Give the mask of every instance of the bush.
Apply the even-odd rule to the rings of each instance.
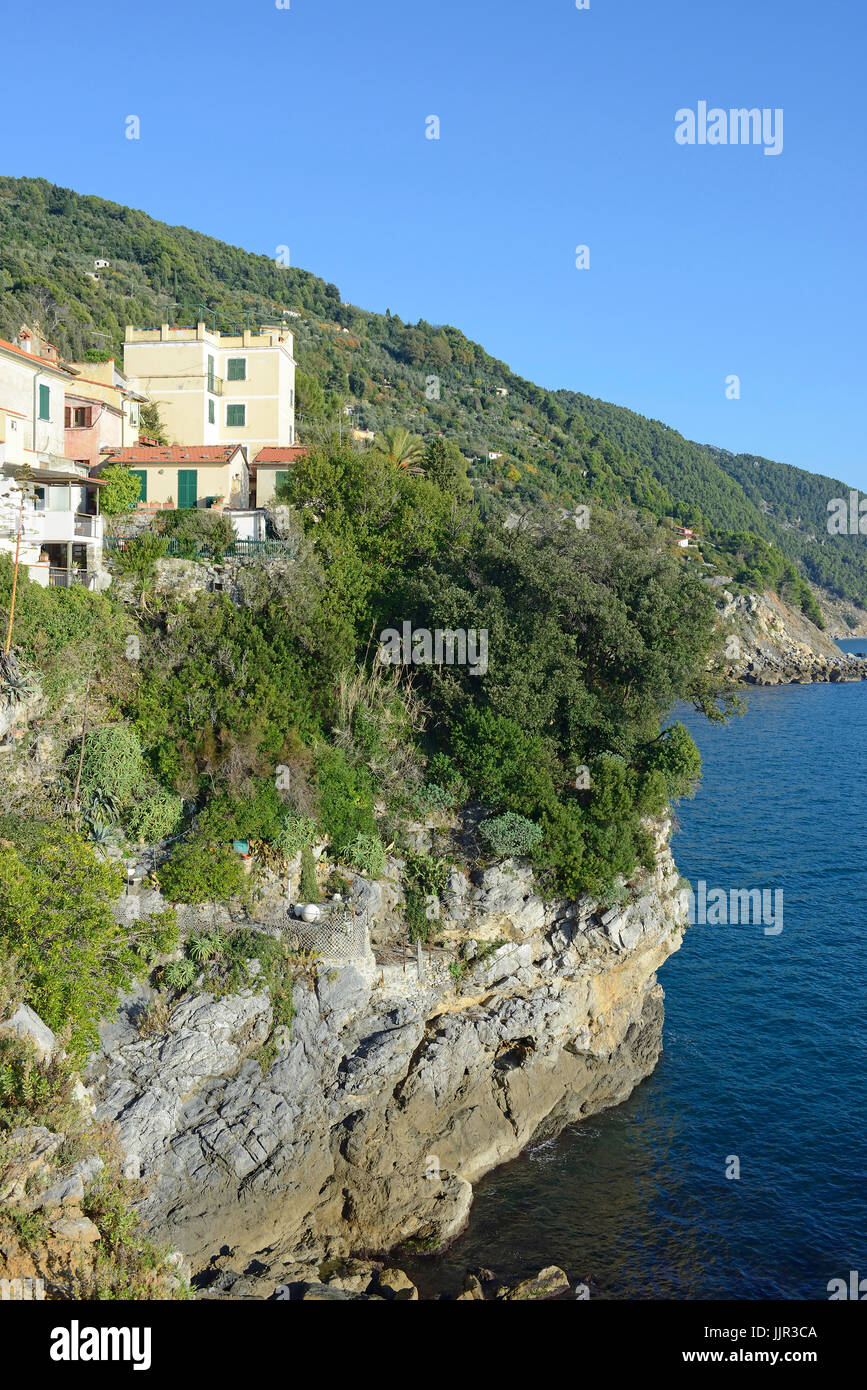
[[[259,840],[268,843],[277,843],[286,818],[286,809],[273,780],[263,778],[255,781],[247,794],[224,793],[211,799],[199,816],[198,827],[200,833],[216,841],[230,842],[236,839]]]
[[[97,1021],[115,1008],[118,988],[128,987],[133,958],[124,933],[113,917],[113,908],[124,887],[120,870],[100,860],[90,845],[58,825],[3,815],[0,819],[0,939],[4,952],[19,956],[21,969],[29,976],[25,999],[54,1031],[71,1028],[70,1049],[77,1057],[97,1042]]]
[[[316,875],[315,861],[310,846],[306,845],[302,848],[299,900],[306,903],[318,903],[320,899],[320,892]]]
[[[112,517],[132,510],[139,499],[141,490],[141,479],[124,464],[108,464],[101,472],[100,477],[104,485],[100,492],[99,509],[103,515]]]
[[[157,560],[162,558],[166,555],[168,548],[167,541],[152,532],[146,532],[141,535],[128,539],[123,548],[114,553],[114,567],[118,574],[133,576],[143,585],[151,576]]]
[[[2,1036],[0,1040],[0,1131],[26,1125],[42,1124],[52,1128],[59,1128],[74,1115],[75,1109],[71,1094],[72,1081],[70,1061],[57,1055],[42,1059],[30,1040],[11,1036]]]
[[[133,805],[126,819],[126,824],[131,836],[136,843],[154,844],[170,838],[178,832],[183,818],[183,803],[180,797],[163,787],[158,787]]]
[[[182,842],[176,847],[168,861],[160,867],[156,875],[163,893],[169,901],[195,904],[205,902],[224,902],[242,893],[246,885],[246,877],[242,863],[231,847],[197,838]]]
[[[86,739],[82,764],[81,789],[83,795],[94,792],[121,807],[128,806],[142,787],[146,776],[140,740],[132,727],[126,723],[99,728],[89,733]],[[72,764],[77,762],[76,750],[73,750]]]
[[[480,827],[480,834],[490,850],[494,855],[511,856],[529,856],[537,849],[543,837],[543,832],[540,826],[515,812],[507,812],[502,815],[486,819]]]
[[[447,863],[426,854],[407,851],[404,858],[404,875],[405,912],[411,940],[428,941],[439,918],[439,900],[445,889],[447,876]]]
[[[218,563],[222,560],[226,549],[235,539],[233,527],[229,519],[216,512],[195,508],[164,511],[155,523],[158,535],[179,541],[181,557],[195,559],[199,553],[200,546],[205,546]]]
[[[316,822],[312,818],[295,813],[289,813],[284,818],[274,842],[275,846],[290,858],[294,857],[300,850],[312,846],[316,838],[317,830]]]
[[[385,850],[380,837],[376,835],[360,834],[344,849],[343,858],[356,869],[372,878],[379,878],[384,874],[386,865]]]
[[[340,854],[361,834],[376,837],[377,829],[373,813],[373,789],[370,776],[365,767],[350,765],[339,749],[330,749],[319,757],[317,768],[317,783],[320,799],[320,819],[335,853]]]

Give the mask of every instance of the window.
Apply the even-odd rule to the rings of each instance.
[[[213,356],[209,355],[207,359],[207,370],[208,390],[213,392],[215,388],[215,360]]]
[[[215,424],[215,404],[214,400],[209,398],[208,403],[208,424]]]
[[[91,424],[91,407],[74,407],[72,413],[72,424],[73,428],[88,428]]]
[[[246,406],[242,404],[227,404],[226,423],[227,427],[244,427],[246,423]]]
[[[39,384],[39,420],[50,420],[50,389],[47,385]]]
[[[229,358],[227,362],[227,379],[230,381],[241,381],[246,380],[246,358]]]
[[[286,482],[289,476],[288,470],[275,470],[275,495],[283,482]]]

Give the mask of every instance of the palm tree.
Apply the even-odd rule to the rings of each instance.
[[[373,448],[376,453],[397,467],[406,468],[419,465],[424,451],[422,440],[402,427],[393,427],[383,431],[376,439]]]

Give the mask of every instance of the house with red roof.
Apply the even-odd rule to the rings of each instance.
[[[34,329],[22,327],[14,341],[0,339],[0,550],[19,559],[31,578],[44,584],[81,582],[93,587],[102,581],[102,526],[98,498],[100,483],[90,480],[87,468],[65,455],[65,395],[76,376],[75,370],[61,361],[55,348]]]
[[[110,446],[102,452],[100,463],[92,471],[92,477],[100,478],[108,464],[125,464],[139,479],[141,488],[138,506],[152,508],[204,508],[211,507],[245,509],[249,507],[249,472],[245,448],[238,444],[160,446],[148,440],[140,440],[136,445],[125,447]]]
[[[307,447],[302,445],[275,447],[264,447],[258,452],[251,466],[251,504],[259,508],[272,506],[276,499],[276,490],[278,485],[288,474],[291,469],[308,451]]]

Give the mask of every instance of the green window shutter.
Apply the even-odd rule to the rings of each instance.
[[[195,507],[197,502],[197,470],[186,470],[178,469],[178,508]]]
[[[147,474],[146,470],[130,469],[131,475],[137,477],[140,482],[140,486],[139,501],[147,502]]]
[[[207,359],[207,367],[208,391],[214,391],[215,375],[215,361],[214,357],[209,355]]]
[[[275,470],[275,494],[282,483],[288,479],[289,475],[288,470]]]
[[[243,358],[229,358],[227,364],[227,379],[230,381],[241,381],[246,380],[246,360]]]
[[[208,403],[208,421],[211,425],[215,423],[215,404],[213,400],[209,398]]]
[[[50,420],[50,387],[41,383],[39,386],[39,418],[42,420]]]
[[[246,422],[246,407],[242,404],[230,404],[227,407],[226,425],[230,427],[234,426],[241,427],[245,426]]]

